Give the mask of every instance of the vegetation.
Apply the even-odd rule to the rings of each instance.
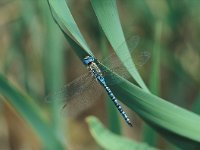
[[[2,129],[0,133],[5,141],[0,148],[5,149],[67,149],[145,149],[200,149],[200,122],[199,111],[200,107],[199,84],[200,79],[198,74],[200,65],[199,42],[200,22],[198,18],[200,2],[193,0],[180,1],[176,0],[156,1],[132,0],[120,1],[110,0],[70,1],[60,0],[36,1],[26,0],[11,1],[4,0],[1,4],[0,19],[2,20],[0,41],[2,46],[0,53],[0,99],[2,99],[0,124]],[[97,58],[108,57],[112,48],[132,78],[129,80],[112,71],[104,64],[99,66],[110,74],[104,78],[118,82],[110,87],[118,99],[127,106],[127,111],[134,124],[133,129],[127,126],[108,98],[101,96],[95,104],[72,119],[66,114],[61,118],[61,107],[59,98],[48,104],[45,100],[46,95],[54,92],[71,80],[87,71],[81,62],[84,57],[90,55]],[[140,35],[140,42],[131,57],[127,44],[119,47],[131,35]],[[135,55],[144,50],[151,53],[151,58],[143,67],[137,68]],[[78,103],[72,109],[78,109]],[[12,11],[14,15],[7,15]],[[94,114],[96,117],[89,116]]]

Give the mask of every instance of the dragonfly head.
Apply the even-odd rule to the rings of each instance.
[[[94,57],[90,56],[86,56],[83,60],[83,62],[85,65],[89,65],[90,63],[94,62]]]

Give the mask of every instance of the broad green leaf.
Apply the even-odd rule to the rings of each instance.
[[[193,113],[175,105],[170,103],[163,99],[152,94],[145,92],[144,91],[128,81],[116,75],[116,80],[121,80],[118,85],[111,87],[114,93],[117,97],[119,99],[130,108],[136,112],[142,118],[152,127],[164,136],[168,140],[172,142],[178,146],[184,149],[196,149],[200,148],[200,127],[196,125],[200,124],[200,117],[194,113]],[[109,80],[109,75],[106,79]],[[110,72],[112,75],[113,76],[113,72]]]
[[[149,92],[148,88],[146,86],[137,70],[135,65],[132,60],[131,57],[127,44],[119,45],[125,41],[125,39],[120,22],[118,13],[117,9],[116,0],[91,0],[92,5],[99,22],[104,32],[115,51],[118,56],[126,68],[139,85],[147,92]],[[120,45],[120,50],[119,48]]]
[[[156,150],[156,148],[151,147],[148,145],[144,143],[140,143],[132,140],[115,134],[111,132],[103,126],[99,120],[97,118],[93,117],[89,117],[88,116],[87,121],[89,125],[90,131],[92,135],[95,139],[98,144],[102,147],[107,150],[120,150],[124,149],[129,150]]]
[[[23,92],[16,88],[10,83],[7,80],[4,76],[0,74],[0,94],[4,96],[8,103],[10,103],[16,110],[29,124],[35,131],[38,134],[42,141],[44,146],[48,149],[51,150],[59,149],[60,150],[64,149],[63,143],[61,143],[61,139],[60,141],[57,136],[52,132],[48,125],[44,120],[44,119],[41,114],[42,114],[42,112],[34,102],[34,100],[32,99],[27,95]]]

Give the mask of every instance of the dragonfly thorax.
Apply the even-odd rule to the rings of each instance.
[[[99,75],[102,76],[102,73],[100,69],[95,62],[91,62],[88,66],[89,71],[95,76]]]
[[[83,63],[88,66],[89,71],[95,76],[98,74],[98,75],[102,75],[101,70],[100,69],[94,61],[94,57],[90,56],[86,56],[83,60]]]

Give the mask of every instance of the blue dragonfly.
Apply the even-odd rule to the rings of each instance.
[[[67,107],[67,109],[72,109],[68,111],[73,113],[73,110],[77,110],[81,111],[83,107],[89,107],[92,103],[91,99],[95,100],[94,99],[101,95],[103,89],[105,90],[112,101],[124,119],[127,124],[132,127],[132,124],[128,116],[119,103],[118,100],[113,93],[109,86],[113,85],[118,83],[120,81],[112,80],[112,77],[108,78],[111,80],[107,81],[106,82],[105,77],[108,71],[100,69],[99,65],[100,63],[97,59],[91,56],[86,56],[82,61],[89,71],[90,72],[83,75],[66,85],[60,90],[55,93],[48,95],[46,99],[49,101],[56,99],[63,99],[65,104],[64,104],[63,108]],[[128,79],[129,75],[126,70],[117,58],[117,57],[114,52],[113,54],[109,56],[101,62],[104,64],[106,64],[111,71],[115,72],[121,76]],[[122,47],[127,43],[129,47],[130,51],[130,53],[132,53],[134,49],[135,49],[139,42],[139,38],[138,36],[134,36],[130,38],[129,37],[128,41],[123,42],[117,49],[121,50],[121,46]],[[135,58],[138,58],[137,65],[141,66],[147,62],[147,61],[150,57],[150,53],[146,51],[143,51],[138,57],[136,56]],[[99,87],[102,86],[103,88]]]

